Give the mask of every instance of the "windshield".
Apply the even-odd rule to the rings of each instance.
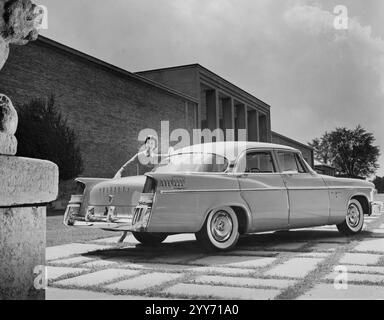
[[[185,172],[208,173],[208,172],[215,173],[223,172],[227,169],[228,165],[228,160],[221,156],[213,154],[201,153],[188,153],[184,154],[178,154],[172,155],[163,160],[160,164],[153,169],[152,172],[157,173],[164,173]]]

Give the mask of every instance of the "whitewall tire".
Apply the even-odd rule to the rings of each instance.
[[[359,233],[362,231],[364,223],[364,212],[362,207],[359,201],[355,199],[353,199],[349,201],[347,209],[346,218],[341,224],[337,225],[338,230],[342,233],[346,235],[354,235]]]
[[[239,238],[239,224],[237,216],[233,209],[227,207],[219,208],[214,210],[209,213],[207,218],[202,229],[196,234],[196,238],[200,243],[203,246],[207,249],[212,250],[224,251],[232,249],[237,243]]]

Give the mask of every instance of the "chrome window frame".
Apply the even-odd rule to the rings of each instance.
[[[275,154],[277,163],[278,161],[280,174],[293,174],[282,171],[282,167],[280,162],[279,160],[278,153],[281,152],[290,153],[294,154],[297,158],[297,159],[305,170],[305,172],[298,172],[294,174],[300,175],[309,174],[314,175],[317,173],[311,168],[310,168],[308,164],[303,159],[302,153],[300,151],[296,150],[276,149],[274,150]]]
[[[280,174],[280,168],[277,161],[276,156],[274,152],[274,149],[260,148],[252,148],[243,151],[240,153],[234,162],[233,174],[240,175],[275,175]],[[241,172],[239,169],[240,162],[245,155],[252,152],[266,152],[270,153],[273,164],[275,171],[276,172],[268,173],[263,173],[261,172],[257,173],[253,173]]]

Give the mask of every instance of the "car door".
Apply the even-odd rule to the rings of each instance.
[[[329,207],[329,195],[327,186],[321,177],[317,173],[313,172],[308,168],[298,152],[281,150],[277,150],[276,153],[283,179],[288,192],[289,206],[289,222],[290,228],[301,227],[306,227],[327,224],[330,216]]]
[[[248,205],[252,214],[252,232],[268,231],[279,229],[284,229],[288,227],[288,197],[286,188],[282,177],[278,171],[276,162],[272,150],[249,150],[241,155],[235,170],[240,185],[241,195]]]

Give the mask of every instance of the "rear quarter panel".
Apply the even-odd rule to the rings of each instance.
[[[229,174],[198,174],[168,175],[152,174],[150,175],[158,181],[165,178],[181,178],[185,179],[185,185],[183,189],[175,189],[158,186],[156,193],[153,212],[149,223],[148,232],[187,233],[194,233],[199,231],[202,227],[205,221],[207,214],[214,208],[229,206],[242,206],[247,212],[247,218],[251,224],[248,206],[242,198],[240,194],[238,179],[234,176]]]
[[[342,178],[338,178],[326,176],[322,176],[322,177],[329,189],[330,205],[330,219],[329,224],[338,224],[344,220],[347,212],[348,203],[352,197],[357,196],[364,196],[369,201],[371,201],[371,192],[374,187],[372,183],[362,180]]]

